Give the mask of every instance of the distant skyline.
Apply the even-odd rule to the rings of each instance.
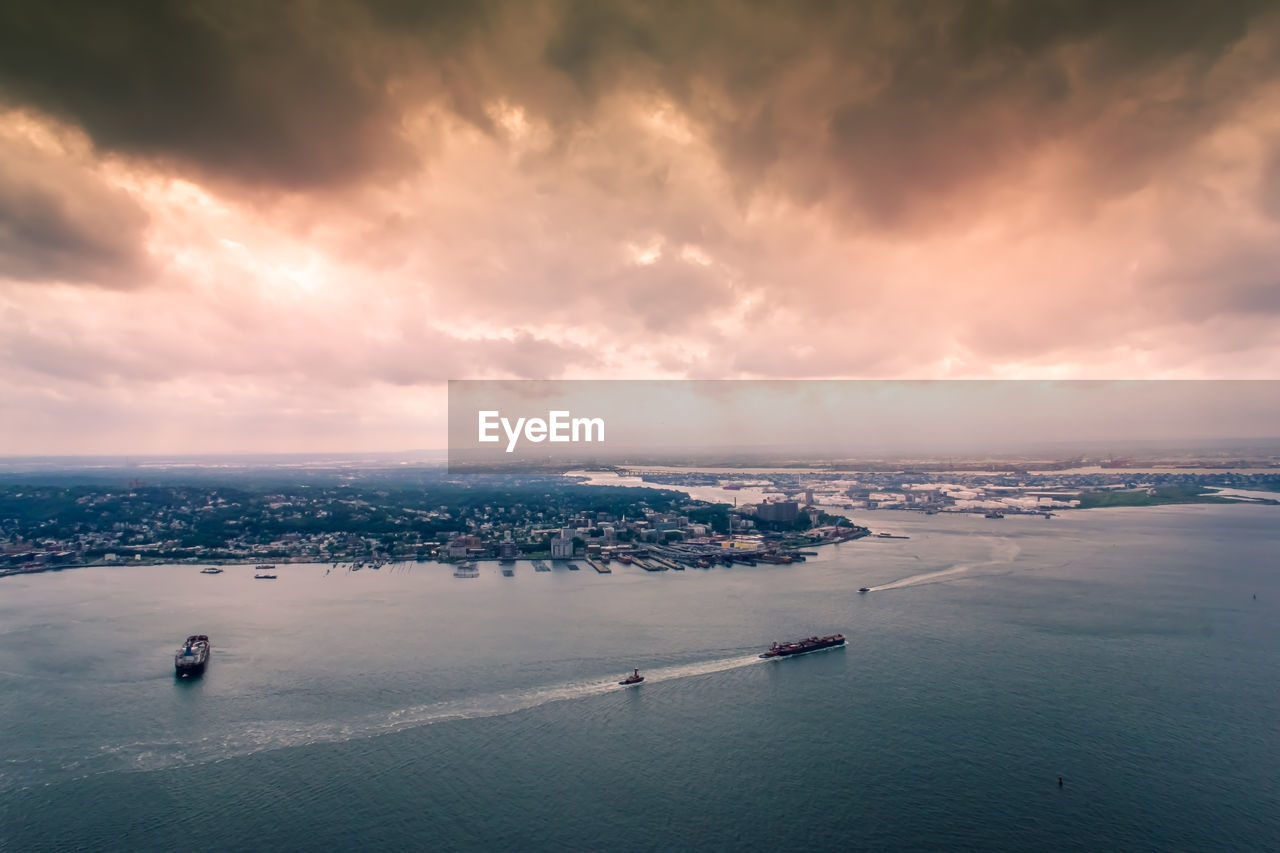
[[[1280,373],[1280,11],[1274,3],[736,2],[358,2],[109,4],[13,2],[0,5],[0,454],[180,454],[393,451],[446,445],[446,380],[468,378],[1272,379]]]

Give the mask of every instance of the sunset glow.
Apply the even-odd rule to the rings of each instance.
[[[488,3],[454,7],[339,3],[92,8],[93,27],[57,11],[0,11],[0,438],[4,454],[198,452],[442,447],[448,378],[1270,378],[1280,375],[1280,17],[1266,4],[1183,4],[1142,13],[1069,4],[934,4],[920,17],[898,3],[843,5]]]

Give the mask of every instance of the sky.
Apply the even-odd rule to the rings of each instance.
[[[0,454],[393,450],[444,446],[447,380],[536,378],[1260,379],[1280,377],[1280,10],[1271,2],[456,2],[182,2],[135,4],[9,2],[0,5]]]

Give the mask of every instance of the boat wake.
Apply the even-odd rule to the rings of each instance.
[[[963,576],[994,574],[987,570],[997,567],[1008,567],[1021,552],[1021,548],[1014,542],[1002,539],[1000,545],[993,550],[992,559],[978,563],[962,563],[945,569],[914,575],[885,584],[868,588],[870,592],[885,591],[910,587],[949,582]]]
[[[40,783],[51,783],[50,775],[76,779],[111,772],[143,772],[199,765],[279,749],[369,738],[448,721],[502,716],[549,704],[629,690],[619,685],[617,673],[597,678],[497,692],[403,708],[344,721],[309,722],[280,720],[240,726],[233,732],[213,734],[186,741],[139,742],[101,747],[96,754],[56,762],[59,772],[51,769],[52,762],[36,762],[42,766],[21,768],[40,776]],[[646,685],[723,672],[766,662],[754,654],[643,669]],[[0,790],[36,783],[34,779],[22,779],[29,774],[10,761],[8,768],[0,767]]]
[[[910,576],[882,585],[870,587],[869,591],[874,592],[891,590],[934,583],[944,582],[954,576],[967,573],[971,570],[971,566],[961,564],[944,570],[937,571]]]

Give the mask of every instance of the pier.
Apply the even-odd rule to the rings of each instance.
[[[596,571],[601,574],[608,574],[612,573],[611,569],[606,565],[599,561],[591,557],[586,557],[586,562]]]

